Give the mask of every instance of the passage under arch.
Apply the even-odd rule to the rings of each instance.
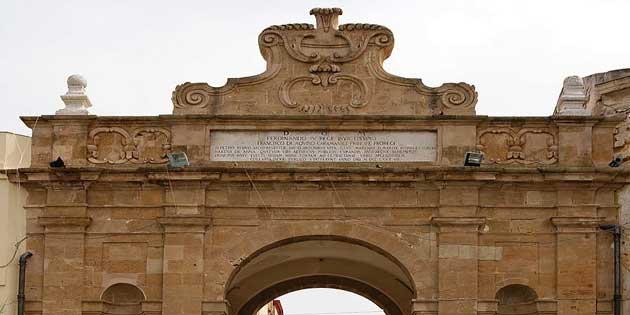
[[[332,288],[344,290],[358,294],[370,300],[382,308],[389,315],[411,314],[411,302],[415,295],[413,283],[406,270],[402,268],[400,263],[379,250],[357,241],[327,236],[320,238],[314,237],[280,241],[273,246],[269,246],[247,258],[233,275],[226,288],[226,299],[231,306],[231,313],[241,315],[251,315],[260,307],[274,298],[287,293],[308,288]]]

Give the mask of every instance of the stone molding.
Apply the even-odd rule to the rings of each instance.
[[[169,217],[158,217],[157,222],[163,226],[166,233],[175,233],[179,232],[186,233],[203,233],[212,223],[211,217],[201,216],[171,216]]]
[[[433,217],[431,220],[432,223],[440,228],[440,232],[477,232],[480,226],[486,223],[486,217]]]
[[[603,223],[605,219],[604,217],[552,217],[550,220],[553,225],[556,226],[557,233],[592,233],[597,232],[599,225]]]
[[[438,313],[438,308],[439,302],[436,300],[412,300],[412,315],[437,315]]]
[[[228,314],[229,308],[229,303],[226,301],[206,301],[202,302],[202,315],[224,315]]]
[[[82,306],[81,315],[99,315],[108,314],[104,311],[106,311],[105,306],[108,302],[100,301],[83,301]],[[144,315],[162,315],[162,301],[141,301],[142,313]]]
[[[73,226],[85,228],[91,224],[92,219],[88,217],[76,217],[58,216],[54,217],[43,216],[37,218],[37,223],[46,227],[55,226]]]
[[[62,233],[84,233],[86,228],[89,226],[92,220],[90,217],[76,216],[77,217],[67,216],[39,216],[38,219],[38,224],[45,227],[47,233],[51,232]]]
[[[478,300],[477,303],[477,314],[480,315],[496,315],[498,310],[498,300],[492,299],[490,300]]]
[[[557,313],[557,301],[553,300],[551,300],[541,299],[536,301],[537,306],[538,314],[543,315],[556,315]]]
[[[540,299],[533,302],[536,304],[537,312],[536,314],[545,315],[557,315],[557,301],[553,300]],[[496,315],[498,311],[498,300],[492,299],[488,300],[478,300],[477,305],[477,315]]]

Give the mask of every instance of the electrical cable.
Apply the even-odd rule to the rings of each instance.
[[[0,268],[4,268],[10,265],[14,260],[17,255],[17,253],[22,242],[24,242],[27,238],[28,240],[28,236],[25,236],[14,245],[15,247],[15,249],[11,257],[7,263],[5,264],[0,265]]]
[[[372,314],[377,313],[386,314],[381,310],[371,310],[369,311],[358,311],[338,312],[322,312],[302,313],[284,313],[284,315],[333,315],[352,314],[365,314],[369,313]]]

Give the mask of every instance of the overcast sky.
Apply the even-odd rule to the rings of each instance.
[[[356,294],[335,289],[306,289],[287,294],[279,297],[283,307],[285,315],[384,315],[384,312],[376,305],[370,301]]]
[[[315,22],[308,12],[310,8],[336,6],[344,8],[340,23],[361,22],[383,24],[394,32],[396,42],[392,56],[385,62],[385,69],[396,75],[422,78],[427,85],[464,81],[476,85],[479,96],[477,114],[503,116],[546,116],[552,114],[564,77],[571,75],[586,75],[630,66],[630,0],[513,1],[506,0],[486,1],[273,1],[212,1],[110,0],[106,1],[66,0],[0,0],[0,129],[25,134],[31,133],[17,118],[21,115],[51,114],[64,106],[58,96],[66,92],[66,77],[76,72],[88,79],[88,93],[94,106],[90,112],[99,115],[154,115],[172,113],[171,92],[177,84],[184,82],[207,82],[215,86],[223,85],[228,77],[248,76],[262,72],[265,66],[257,45],[257,34],[268,25],[295,22]],[[313,313],[321,302],[298,309],[287,309],[287,313]],[[358,305],[355,309],[364,310],[374,307]],[[331,297],[310,294],[327,300]]]
[[[388,71],[401,76],[422,78],[429,85],[463,81],[476,85],[479,94],[478,113],[485,115],[548,115],[552,113],[564,76],[583,75],[630,66],[629,16],[630,0],[598,1],[508,1],[277,1],[163,1],[159,0],[135,1],[0,0],[0,101],[2,105],[1,129],[29,135],[29,131],[17,118],[21,115],[51,114],[63,106],[58,96],[66,92],[66,76],[77,72],[88,79],[88,93],[94,105],[90,112],[100,115],[151,115],[172,113],[171,92],[178,83],[189,81],[223,85],[228,77],[247,76],[263,72],[264,62],[257,47],[257,34],[268,25],[292,22],[315,22],[308,12],[311,7],[339,6],[345,10],[339,22],[369,22],[388,26],[394,33],[396,42],[393,53],[384,66]]]

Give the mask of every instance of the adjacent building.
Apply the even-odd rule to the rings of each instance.
[[[6,174],[0,172],[0,308],[4,314],[15,314],[18,278],[18,258],[26,249],[24,238],[26,234],[26,224],[25,211],[23,207],[27,193],[26,189],[20,185],[19,181],[10,183]],[[6,132],[0,132],[0,170],[23,168],[30,166],[30,158],[31,142],[29,137]]]

